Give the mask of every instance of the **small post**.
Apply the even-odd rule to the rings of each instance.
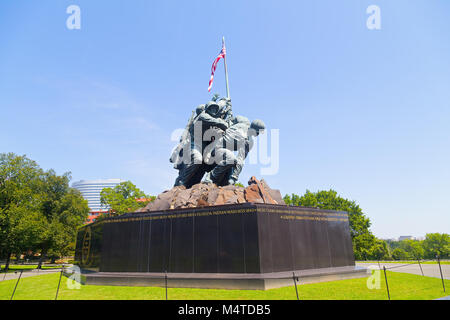
[[[299,299],[299,298],[297,286],[296,281],[298,281],[298,278],[296,277],[294,271],[293,273],[293,279],[295,287],[296,294],[297,298],[298,301]]]
[[[386,272],[386,269],[384,265],[383,268],[385,277],[386,287],[387,288],[388,300],[390,300],[390,295],[388,283]]]
[[[423,270],[420,263],[420,259],[418,259],[418,263],[422,274],[423,277],[424,275]]]
[[[445,286],[443,275],[440,262],[440,258],[438,254],[436,257],[438,262],[440,272],[443,288],[444,292],[446,291]]]
[[[23,270],[21,270],[19,277],[17,281],[13,292],[10,300],[13,300],[14,295],[16,291],[16,289],[17,287],[23,272]]]
[[[61,269],[59,280],[57,289],[55,299],[56,301],[58,296],[61,280],[62,276],[64,267],[64,265]]]
[[[168,300],[167,284],[168,283],[167,272],[166,270],[165,272],[165,288],[166,300]]]

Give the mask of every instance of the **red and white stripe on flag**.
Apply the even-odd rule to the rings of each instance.
[[[225,58],[226,52],[225,44],[223,43],[222,49],[217,57],[214,61],[211,68],[211,77],[209,83],[208,92],[210,92],[213,82],[214,78],[214,74],[218,63],[221,58]]]

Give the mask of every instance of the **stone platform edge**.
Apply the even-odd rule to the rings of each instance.
[[[369,277],[371,273],[369,268],[355,266],[289,271],[268,273],[247,274],[239,273],[167,273],[167,288],[188,288],[221,289],[256,290],[265,290],[279,288],[294,285],[293,275],[298,278],[297,285],[304,284]],[[80,278],[80,283],[84,285],[128,286],[166,287],[166,273],[124,272],[90,272],[83,269]],[[64,274],[69,277],[72,274]]]

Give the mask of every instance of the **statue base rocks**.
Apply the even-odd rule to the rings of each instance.
[[[230,185],[219,187],[212,183],[200,183],[195,185],[188,189],[183,186],[177,186],[160,194],[157,198],[138,212],[154,211],[212,206],[217,205],[221,205],[236,204],[248,202],[254,203],[285,204],[282,198],[280,191],[271,189],[263,179],[260,181],[253,177],[248,182],[249,186],[246,188],[234,185]]]

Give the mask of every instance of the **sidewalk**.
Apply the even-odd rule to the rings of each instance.
[[[62,269],[58,269],[40,270],[35,269],[31,270],[25,270],[22,274],[21,278],[30,277],[60,272],[61,270]],[[7,280],[18,279],[20,275],[20,271],[15,272],[6,273],[0,273],[0,282],[5,281]]]
[[[418,275],[422,275],[422,270],[424,276],[439,278],[441,277],[439,267],[437,264],[421,264],[421,267],[417,264],[405,264],[387,263],[381,262],[380,266],[382,270],[384,265],[388,271],[407,273]],[[450,279],[450,265],[441,265],[441,267],[444,279]],[[378,263],[363,263],[359,262],[355,264],[358,266],[362,266],[366,267],[370,265],[378,269]]]

